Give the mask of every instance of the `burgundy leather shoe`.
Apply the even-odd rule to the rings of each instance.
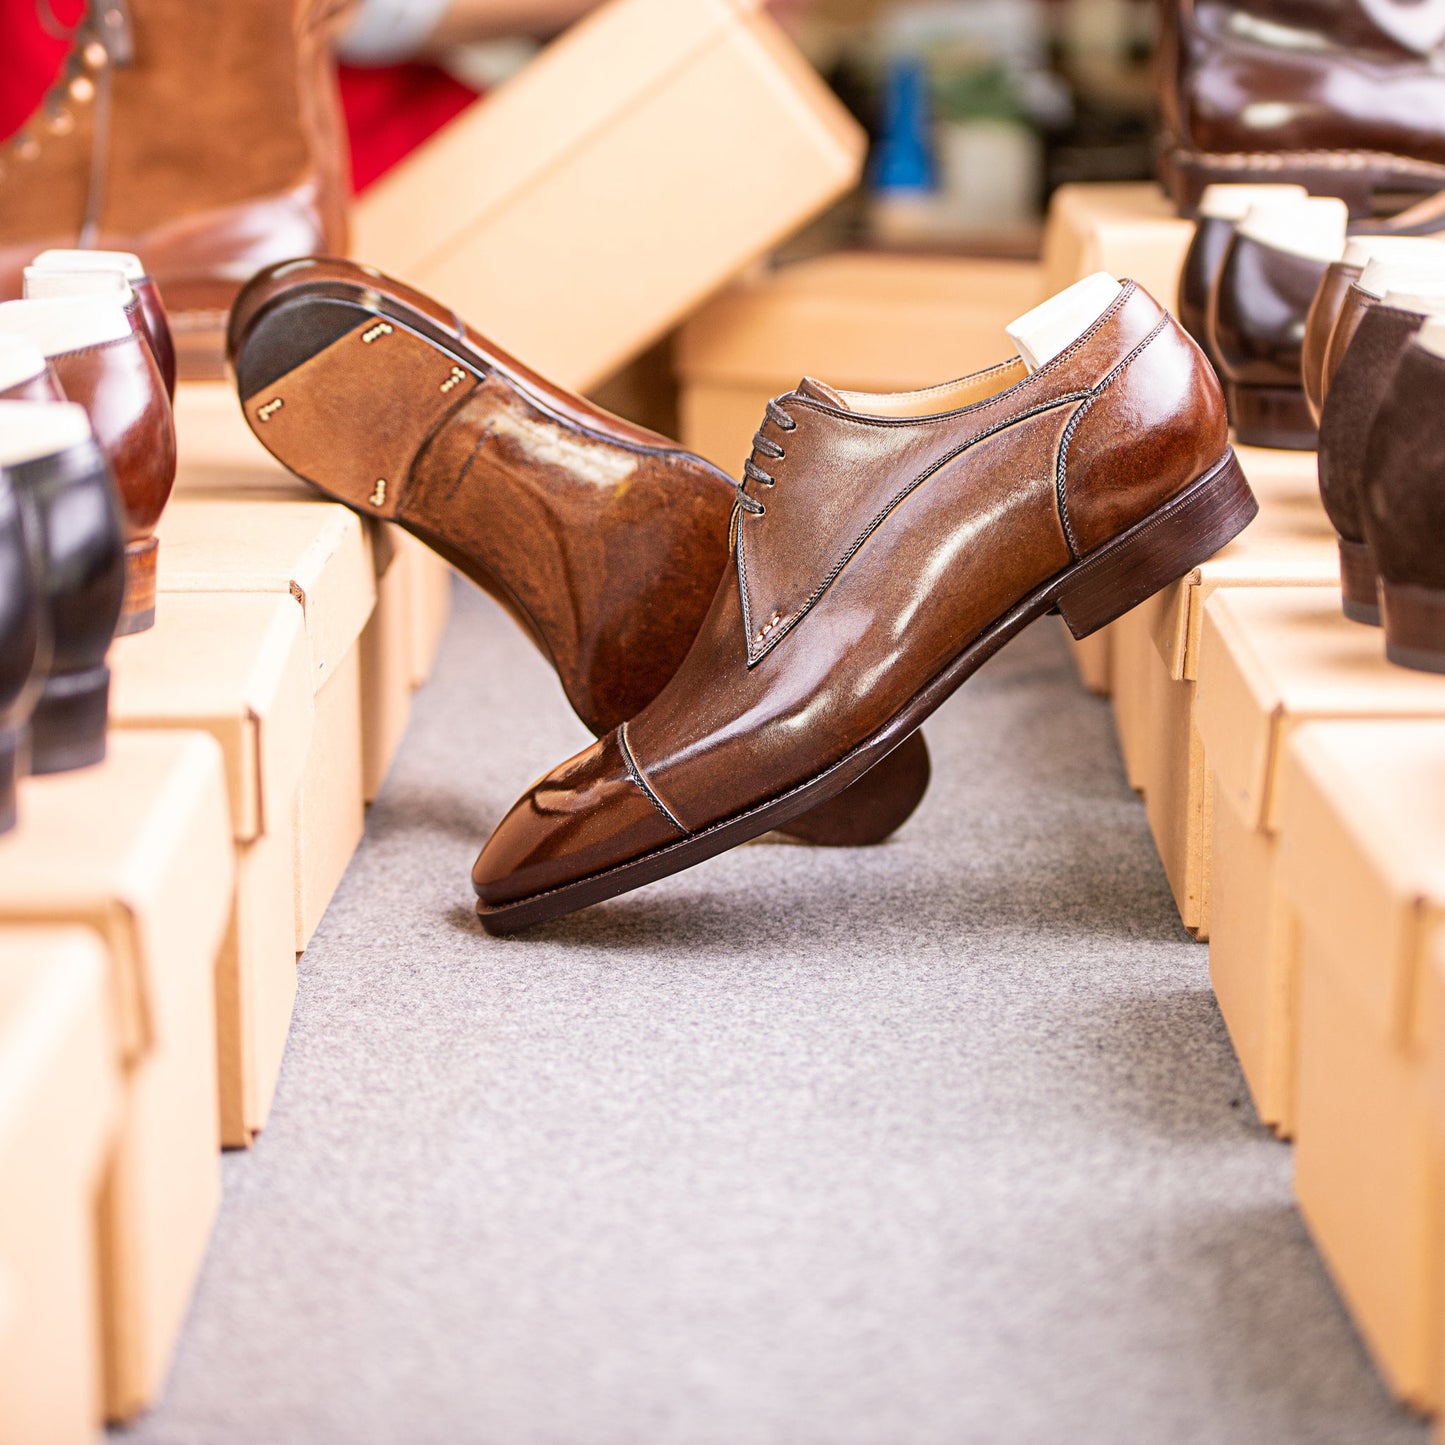
[[[1313,194],[1341,196],[1358,217],[1373,213],[1378,195],[1440,191],[1445,185],[1445,77],[1435,60],[1445,36],[1441,6],[1412,0],[1161,0],[1162,26],[1157,69],[1163,126],[1163,178],[1183,213],[1192,214],[1205,187],[1213,182],[1282,181],[1303,183]]]
[[[296,475],[365,515],[392,520],[420,538],[501,603],[552,665],[575,712],[595,734],[607,733],[654,698],[687,654],[728,560],[728,526],[735,485],[721,471],[664,438],[616,418],[530,372],[429,297],[372,270],[343,261],[317,259],[286,264],[259,275],[240,296],[230,321],[229,347],[244,412],[258,440]],[[881,841],[909,818],[928,787],[930,761],[920,737],[826,808],[789,821],[789,833],[817,844],[858,845]]]
[[[501,821],[472,871],[483,925],[496,934],[521,929],[637,888],[753,838],[835,794],[911,734],[979,665],[1039,616],[1058,610],[1076,637],[1086,636],[1188,571],[1238,533],[1257,507],[1229,446],[1222,397],[1206,360],[1179,325],[1136,285],[1127,282],[1107,308],[1033,372],[1016,359],[946,386],[903,395],[840,393],[812,380],[770,403],[734,507],[734,556],[688,657],[662,693],[639,714],[534,785]]]
[[[48,639],[42,687],[29,722],[29,768],[35,774],[57,773],[92,765],[105,757],[110,673],[105,660],[120,614],[125,582],[121,513],[108,467],[83,409],[71,403],[0,402],[0,464],[31,522],[41,557],[41,596]]]
[[[1405,349],[1371,431],[1363,467],[1365,503],[1363,510],[1367,540],[1378,567],[1387,656],[1401,666],[1445,674],[1445,485],[1445,411],[1439,400],[1445,393],[1445,328],[1439,318],[1431,318]]]
[[[161,377],[134,313],[127,313],[118,303],[96,296],[0,303],[0,331],[28,337],[43,351],[65,397],[85,408],[118,490],[126,521],[126,595],[118,634],[142,632],[154,624],[158,540],[153,533],[174,485],[177,461],[174,421]]]
[[[48,250],[39,255],[26,267],[24,293],[27,298],[84,294],[83,277],[111,274],[122,277],[132,292],[137,326],[149,346],[166,389],[168,400],[174,401],[177,365],[174,341],[167,314],[154,278],[146,274],[138,256],[124,251]],[[34,278],[43,278],[37,286]]]

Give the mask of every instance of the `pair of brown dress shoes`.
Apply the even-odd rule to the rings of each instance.
[[[401,523],[500,599],[556,667],[570,701],[600,740],[533,786],[498,825],[472,870],[480,917],[491,932],[512,932],[641,886],[778,827],[830,842],[878,841],[911,814],[927,779],[917,728],[983,661],[1041,614],[1060,611],[1076,636],[1088,635],[1198,564],[1245,527],[1257,508],[1230,450],[1220,389],[1197,347],[1149,296],[1130,282],[1069,343],[1031,365],[1019,358],[938,388],[901,395],[846,394],[812,380],[770,403],[740,481],[546,383],[470,330],[443,306],[382,275],[344,262],[309,260],[263,272],[236,302],[229,341],[243,409],[258,438],[293,471],[361,512]]]

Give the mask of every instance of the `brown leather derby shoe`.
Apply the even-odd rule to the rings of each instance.
[[[489,932],[512,932],[636,888],[722,852],[833,796],[898,745],[986,659],[1036,618],[1057,609],[1078,638],[1096,630],[1197,565],[1245,527],[1258,509],[1229,447],[1219,386],[1198,347],[1153,299],[1130,282],[1078,337],[1032,373],[1020,359],[928,391],[890,396],[839,393],[811,380],[770,404],[734,508],[734,555],[691,652],[662,693],[637,716],[535,784],[499,824],[473,868],[479,915]]]
[[[425,542],[501,603],[555,668],[568,701],[588,728],[601,736],[656,697],[688,652],[728,561],[728,529],[735,484],[712,464],[547,382],[468,327],[439,302],[373,270],[344,261],[315,259],[283,264],[260,274],[242,293],[232,313],[228,343],[243,408],[257,439],[298,476],[363,514],[396,522]],[[791,835],[816,844],[856,846],[882,841],[906,821],[926,793],[931,767],[921,736],[821,811],[789,821]]]

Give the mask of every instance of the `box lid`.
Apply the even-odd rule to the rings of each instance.
[[[1320,503],[1314,453],[1265,451],[1254,448],[1238,448],[1237,453],[1260,504],[1259,515],[1238,538],[1150,601],[1150,627],[1156,646],[1175,680],[1197,681],[1200,676],[1200,649],[1206,603],[1218,589],[1339,585],[1338,542]]]
[[[735,0],[613,0],[564,34],[517,77],[448,125],[363,196],[354,212],[354,254],[436,293],[537,370],[575,389],[595,384],[656,340],[711,292],[857,182],[867,145],[863,131],[770,18]]]
[[[173,498],[158,526],[158,615],[165,608],[168,594],[178,592],[249,592],[290,594],[301,607],[310,648],[313,691],[318,691],[354,646],[376,602],[375,564],[361,519],[345,507],[329,502],[268,501],[181,497]]]
[[[1329,960],[1340,969],[1375,1022],[1397,1044],[1404,1045],[1419,1035],[1418,1000],[1425,945],[1445,920],[1445,729],[1438,721],[1315,721],[1295,729],[1284,752],[1280,882],[1311,935],[1326,943]]]
[[[937,384],[996,363],[1013,353],[1003,327],[1036,304],[1043,294],[1042,270],[1037,263],[843,252],[746,277],[717,296],[680,329],[676,357],[684,381],[761,386],[776,393],[812,375],[844,389],[905,390]]]
[[[1351,622],[1342,615],[1337,590],[1322,588],[1240,588],[1217,592],[1206,606],[1197,717],[1208,763],[1217,776],[1221,795],[1251,828],[1277,829],[1280,818],[1279,775],[1281,752],[1290,729],[1316,719],[1445,718],[1445,679],[1405,670],[1386,662],[1380,630]]]
[[[233,900],[234,852],[221,751],[212,737],[196,732],[134,733],[112,732],[106,762],[80,771],[26,780],[20,787],[18,827],[0,839],[0,924],[84,924],[100,935],[109,958],[108,978],[122,1059],[130,1064],[142,1057],[153,1037],[151,999],[155,980],[175,969],[213,966]]]
[[[314,721],[310,655],[302,612],[290,596],[264,593],[169,593],[152,630],[118,639],[111,652],[111,725],[131,729],[200,729],[216,737],[225,757],[232,823],[237,842],[248,842],[268,832],[290,829],[294,793],[300,781]]]
[[[97,935],[81,926],[31,927],[0,927],[0,1178],[32,1178],[43,1150],[44,1167],[80,1180],[94,1174],[102,1147],[115,1121],[118,1103],[116,1051],[107,991],[108,959]]]
[[[318,500],[321,494],[279,464],[256,439],[239,404],[234,384],[228,381],[180,381],[174,405],[179,461],[175,486],[177,494],[283,499]]]

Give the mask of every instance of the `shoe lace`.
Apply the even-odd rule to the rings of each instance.
[[[784,459],[786,452],[782,445],[765,434],[766,423],[770,420],[781,431],[787,433],[796,429],[797,423],[781,404],[784,398],[774,398],[767,403],[764,424],[753,437],[753,452],[744,464],[743,475],[736,487],[736,496],[730,529],[735,541],[738,519],[741,512],[760,517],[766,513],[766,505],[746,491],[749,480],[771,489],[777,479],[756,460],[760,456],[771,462]]]
[[[99,228],[99,216],[104,197],[113,68],[130,64],[134,57],[134,40],[128,0],[87,0],[78,24],[68,30],[55,15],[53,0],[35,0],[39,22],[47,33],[70,42],[71,48],[59,77],[46,93],[39,108],[44,134],[65,135],[75,128],[74,105],[94,103],[94,137],[89,189],[79,241],[82,246],[94,244]],[[6,143],[2,159],[32,160],[40,153],[41,139],[34,124],[24,128]]]

